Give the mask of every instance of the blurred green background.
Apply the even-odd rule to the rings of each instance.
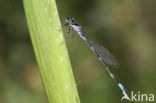
[[[103,45],[111,51],[115,55],[120,59],[121,64],[118,69],[111,68],[111,70],[116,76],[124,85],[127,88],[129,96],[133,90],[136,94],[139,90],[143,94],[152,94],[156,95],[156,43],[156,1],[154,0],[56,0],[59,14],[62,24],[64,23],[66,18],[71,16],[75,18],[78,23],[82,26],[84,31],[91,35],[94,39]],[[0,7],[0,77],[0,103],[49,103],[44,92],[34,53],[30,38],[25,16],[24,11],[23,4],[22,0],[1,0]],[[81,103],[120,103],[121,101],[122,94],[120,90],[115,83],[104,69],[104,67],[84,42],[84,41],[80,39],[76,33],[74,33],[74,38],[66,43],[67,45],[77,85],[80,97]],[[65,38],[69,35],[65,33]],[[126,100],[122,102],[127,102]]]

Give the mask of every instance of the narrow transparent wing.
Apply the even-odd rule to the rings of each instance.
[[[111,66],[116,67],[120,66],[120,62],[118,58],[115,56],[108,50],[98,43],[92,39],[92,38],[85,34],[86,37],[88,41],[92,46],[95,50],[97,54],[101,57],[105,65],[106,64],[111,65]]]

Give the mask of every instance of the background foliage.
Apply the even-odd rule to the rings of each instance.
[[[107,48],[117,56],[120,58],[121,66],[117,69],[111,68],[112,72],[119,78],[125,86],[130,94],[130,91],[145,93],[149,94],[150,93],[156,94],[156,79],[155,75],[156,69],[156,34],[156,7],[155,9],[156,1],[154,0],[84,0],[56,0],[62,24],[64,23],[65,18],[70,17],[75,17],[76,21],[84,27],[84,31],[91,35],[97,41],[103,45]],[[0,7],[0,14],[1,12],[0,21],[0,103],[46,103],[48,102],[43,89],[34,54],[32,46],[30,39],[23,7],[23,2],[20,0],[1,0]],[[74,33],[75,38],[67,42],[70,57],[75,76],[80,97],[82,103],[115,103],[115,102],[119,103],[122,96],[121,92],[114,82],[105,71],[103,66],[92,52],[82,40]],[[65,34],[65,38],[69,35]]]

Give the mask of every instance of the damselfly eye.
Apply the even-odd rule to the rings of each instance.
[[[71,18],[67,18],[66,21],[66,22],[70,23],[74,22],[74,18],[72,16]]]
[[[72,16],[71,20],[74,21],[75,20]]]
[[[69,19],[71,18],[67,18],[66,21],[67,22],[71,21]]]

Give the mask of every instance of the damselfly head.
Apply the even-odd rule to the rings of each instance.
[[[67,23],[73,23],[74,22],[74,18],[72,17],[68,18],[66,20]]]

